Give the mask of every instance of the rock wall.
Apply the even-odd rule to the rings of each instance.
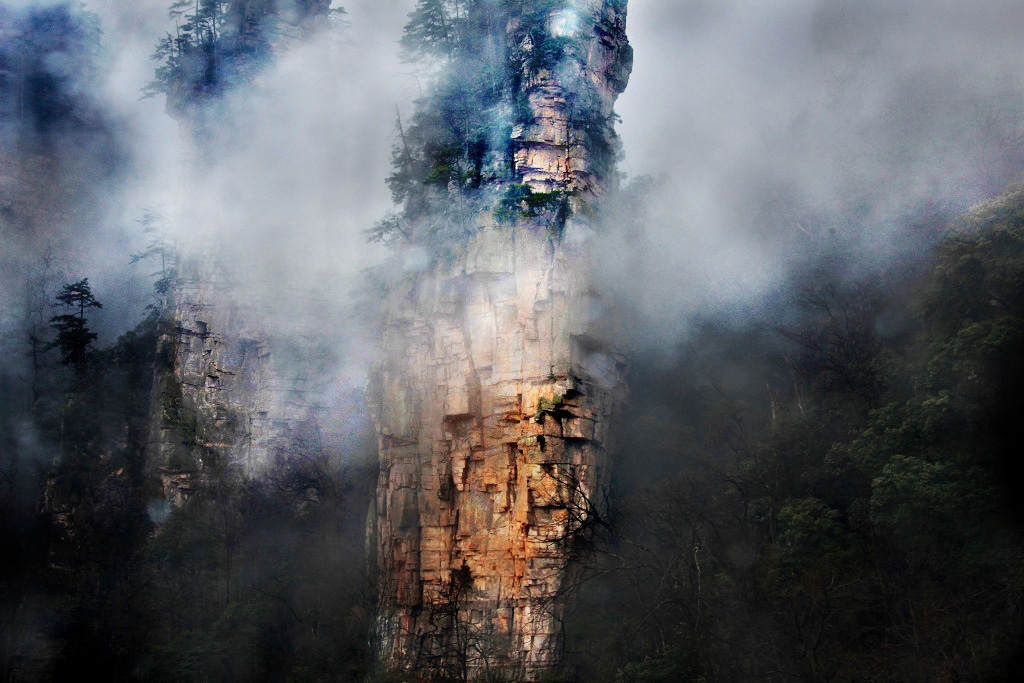
[[[208,256],[187,262],[179,272],[169,308],[169,328],[161,341],[160,360],[154,389],[148,466],[152,475],[159,479],[168,502],[180,506],[211,475],[230,469],[236,474],[251,478],[266,473],[278,455],[313,450],[334,439],[328,406],[323,401],[332,393],[326,385],[332,375],[317,370],[325,359],[316,333],[305,334],[299,320],[283,331],[270,325],[274,313],[263,309],[267,302],[248,302],[227,271]],[[295,293],[294,297],[309,302],[311,293]]]
[[[558,661],[560,600],[572,539],[599,513],[604,483],[609,423],[620,400],[624,363],[598,335],[601,302],[587,285],[582,251],[564,243],[554,243],[532,225],[524,224],[513,229],[485,226],[459,263],[409,281],[389,298],[389,329],[384,338],[375,396],[381,463],[378,503],[379,559],[384,578],[380,634],[391,660],[430,657],[470,646],[469,667],[522,666],[539,670]],[[454,620],[436,612],[455,609]]]
[[[503,182],[528,184],[536,192],[564,191],[571,196],[575,215],[560,231],[540,220],[522,217],[513,225],[502,225],[485,211],[474,234],[455,255],[401,281],[390,290],[384,305],[385,328],[369,394],[378,429],[380,461],[375,540],[380,581],[379,639],[382,659],[426,680],[535,680],[560,660],[561,617],[574,541],[598,520],[606,484],[609,427],[623,398],[625,359],[614,351],[614,311],[590,285],[587,211],[606,188],[609,164],[597,157],[618,145],[609,125],[598,142],[580,126],[574,110],[586,96],[590,120],[610,120],[615,98],[625,86],[633,56],[625,37],[625,2],[569,2],[562,11],[576,12],[569,57],[557,68],[523,78],[533,122],[513,129],[514,175]],[[525,55],[533,48],[528,39],[515,46]],[[514,20],[508,28],[511,43],[517,34]]]
[[[626,0],[575,0],[550,16],[548,32],[570,41],[564,59],[553,68],[531,74],[528,60],[523,61],[523,85],[532,115],[531,123],[514,127],[511,136],[515,148],[514,175],[537,191],[564,190],[589,200],[602,194],[613,177],[611,172],[619,144],[610,128],[616,99],[627,85],[633,62],[633,53],[626,37]],[[517,35],[518,27],[514,21],[508,28],[509,37],[520,54],[527,55],[539,48],[530,37]],[[597,131],[592,125],[601,122]]]
[[[206,237],[188,254],[181,256],[166,311],[171,327],[161,340],[161,366],[157,368],[152,399],[150,441],[146,460],[150,476],[159,481],[169,504],[180,506],[211,477],[225,472],[251,478],[266,473],[278,455],[314,450],[335,437],[324,399],[333,393],[327,385],[333,375],[319,370],[331,352],[323,353],[323,332],[315,329],[319,321],[294,316],[290,319],[269,307],[277,302],[300,301],[313,310],[312,301],[325,295],[311,292],[275,292],[274,303],[253,295],[250,283],[239,283],[226,264],[247,267],[205,216],[190,216],[192,222],[205,228]],[[213,59],[217,69],[195,71],[200,62],[184,64],[167,79],[167,112],[178,120],[183,146],[183,188],[201,182],[218,161],[218,145],[246,144],[245,122],[227,123],[216,101],[222,94],[255,81],[274,56],[288,51],[308,35],[329,25],[331,0],[234,0],[219,9],[224,24]],[[212,59],[205,53],[195,60]]]

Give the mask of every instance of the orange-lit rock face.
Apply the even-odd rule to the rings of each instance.
[[[499,670],[514,680],[533,680],[560,657],[560,619],[573,538],[597,519],[605,489],[609,426],[622,399],[624,361],[613,349],[614,315],[589,283],[588,227],[572,218],[561,238],[552,238],[547,226],[525,217],[511,227],[483,214],[477,232],[453,258],[407,278],[390,292],[385,303],[385,330],[369,394],[378,429],[381,466],[375,532],[381,601],[378,629],[382,656],[389,663],[410,667],[425,680],[454,676],[475,680]],[[575,98],[561,75],[543,70],[526,85],[534,123],[514,129],[516,182],[528,183],[536,191],[566,190],[582,205],[603,193],[603,180],[588,140],[571,119]],[[591,81],[600,115],[609,117],[628,76],[629,49],[625,39],[623,2],[577,2],[573,4],[591,13],[574,45],[570,76]]]
[[[532,124],[515,128],[511,136],[516,145],[514,173],[537,191],[567,190],[588,198],[601,195],[617,149],[617,141],[607,136],[595,141],[592,134],[596,121],[608,122],[613,117],[615,100],[625,88],[632,66],[632,50],[625,37],[625,2],[601,2],[597,0],[577,0],[567,3],[568,10],[554,13],[549,20],[549,31],[572,41],[562,62],[531,75],[524,67],[526,93],[533,116]],[[527,41],[517,47],[524,53],[536,48]]]
[[[376,393],[381,463],[377,521],[383,604],[381,631],[391,658],[415,657],[426,633],[428,649],[457,647],[445,641],[452,626],[430,612],[436,607],[455,610],[462,640],[472,645],[479,666],[518,663],[541,667],[557,657],[559,601],[570,536],[580,531],[600,505],[609,422],[620,394],[623,360],[589,333],[595,325],[595,299],[585,283],[583,253],[552,242],[527,223],[514,229],[485,228],[476,239],[478,257],[423,276],[392,295]]]

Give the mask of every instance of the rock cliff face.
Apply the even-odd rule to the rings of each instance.
[[[246,303],[227,271],[216,265],[216,259],[202,258],[181,267],[170,305],[170,327],[161,340],[160,360],[154,390],[151,429],[147,462],[151,475],[159,479],[168,502],[179,506],[211,476],[229,468],[236,474],[250,478],[262,475],[273,465],[276,457],[313,449],[336,440],[324,397],[330,395],[330,373],[316,371],[329,358],[316,334],[296,322],[283,331],[266,324],[273,315]],[[314,294],[295,292],[292,298],[308,302]]]
[[[513,175],[537,191],[565,190],[590,198],[603,192],[617,152],[617,142],[610,131],[593,124],[608,122],[614,115],[614,101],[626,87],[632,67],[632,50],[625,36],[626,0],[575,0],[549,16],[547,30],[550,37],[565,42],[563,59],[552,67],[532,73],[527,61],[523,67],[523,89],[532,115],[528,124],[514,127],[511,137],[515,150]],[[517,51],[525,56],[540,48],[529,35],[518,39]],[[516,41],[517,24],[513,21],[509,27],[510,41]]]
[[[378,431],[381,466],[377,504],[376,537],[381,599],[378,634],[383,659],[429,680],[447,676],[457,679],[533,680],[559,661],[560,622],[574,540],[598,519],[605,485],[609,427],[622,397],[624,360],[613,347],[614,317],[588,279],[588,210],[605,189],[610,163],[599,155],[614,153],[616,141],[609,125],[597,140],[573,112],[586,94],[589,118],[611,119],[614,100],[627,81],[632,57],[624,32],[625,2],[574,2],[548,16],[548,30],[569,40],[566,59],[523,80],[532,120],[513,129],[514,173],[503,183],[525,183],[535,192],[569,193],[574,214],[561,230],[524,214],[511,225],[498,222],[489,211],[478,217],[478,229],[454,256],[402,281],[386,296],[384,333],[370,394]],[[510,48],[528,56],[535,45],[515,43],[515,20],[508,25]]]
[[[147,466],[150,475],[161,484],[168,503],[179,506],[214,475],[225,473],[253,478],[266,472],[277,455],[314,448],[334,436],[321,398],[330,394],[328,374],[315,371],[324,358],[321,335],[300,328],[311,320],[297,319],[286,330],[269,323],[281,313],[266,310],[267,301],[256,303],[224,263],[236,260],[215,255],[227,247],[217,239],[217,225],[206,225],[208,236],[202,249],[181,256],[166,311],[171,327],[161,340],[162,365],[157,368],[153,396]],[[234,0],[215,9],[223,28],[214,43],[182,42],[157,75],[164,81],[156,90],[167,94],[167,111],[178,120],[191,182],[200,182],[216,161],[216,145],[208,145],[214,124],[221,133],[229,128],[215,104],[219,96],[255,80],[271,60],[329,22],[331,0]],[[278,292],[278,299],[309,302],[320,295],[307,292]],[[185,9],[185,21],[198,21]],[[244,133],[234,143],[242,144]],[[194,218],[202,226],[202,215]]]
[[[180,274],[170,304],[170,328],[161,341],[164,367],[159,368],[153,403],[153,421],[147,462],[154,476],[158,477],[169,502],[180,506],[194,492],[211,469],[233,466],[250,477],[267,467],[274,432],[271,415],[276,383],[264,331],[253,328],[251,321],[260,319],[250,311],[240,310],[223,272],[204,261]]]

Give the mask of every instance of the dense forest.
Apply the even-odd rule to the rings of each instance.
[[[689,333],[668,349],[637,349],[631,361],[628,407],[618,422],[612,481],[599,514],[571,539],[573,599],[565,621],[566,661],[549,681],[1009,681],[1024,672],[1024,513],[1018,432],[1024,404],[1024,186],[1016,184],[959,217],[935,216],[906,229],[910,246],[872,266],[841,233],[824,237],[791,262],[781,281],[748,302],[705,309],[683,321]],[[83,274],[65,272],[50,250],[34,257],[4,324],[6,361],[0,374],[0,681],[67,680],[89,670],[111,681],[402,681],[373,664],[374,569],[365,549],[367,511],[377,482],[377,440],[365,414],[355,416],[362,432],[344,453],[322,445],[314,432],[297,435],[261,479],[245,478],[213,448],[200,448],[195,410],[160,377],[170,371],[176,257],[152,215],[141,219],[149,246],[109,258],[152,265],[150,307],[111,343],[99,343],[94,318],[106,303]],[[507,20],[505,2],[419,0],[406,26],[402,55],[433,78],[409,120],[397,119],[389,186],[397,208],[367,233],[370,240],[425,247],[437,258],[474,227],[469,218],[482,207],[548,217],[556,241],[568,198],[513,185],[488,195],[485,181],[507,174],[519,74],[484,39]],[[95,16],[68,1],[41,8],[0,9],[0,141],[27,158],[63,158],[62,180],[87,160],[110,178],[121,161],[113,127],[85,89],[101,39]],[[167,96],[170,109],[185,114],[254,79],[285,41],[341,13],[324,2],[201,2],[175,2],[178,33],[158,41],[156,76],[146,92]],[[191,435],[205,482],[178,508],[163,502],[158,475],[145,459],[155,407]],[[554,0],[534,0],[517,37],[536,46],[527,62],[538,71],[557,62],[569,43],[542,28]],[[605,202],[629,219],[602,229],[637,229],[654,182],[623,183]],[[593,146],[611,137],[614,120],[594,120],[584,92],[574,115]],[[9,201],[0,210],[21,245],[40,227],[10,217],[31,210]],[[74,53],[75,73],[46,56]],[[597,148],[610,174],[618,149]],[[386,276],[370,271],[368,289]]]
[[[612,509],[606,525],[580,552],[581,604],[568,629],[576,634],[575,656],[584,680],[653,681],[700,680],[1007,680],[1020,668],[1021,473],[1017,447],[1024,264],[1024,189],[1017,186],[948,225],[921,224],[922,250],[871,272],[850,274],[855,258],[835,238],[816,256],[793,269],[785,286],[770,293],[756,314],[714,314],[693,320],[693,334],[663,361],[634,366],[631,408],[623,423]]]

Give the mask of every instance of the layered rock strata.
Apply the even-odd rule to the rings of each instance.
[[[454,676],[463,680],[535,680],[559,661],[562,611],[574,541],[599,519],[606,484],[610,424],[623,396],[624,358],[614,351],[614,314],[591,284],[588,242],[593,233],[584,216],[607,187],[608,162],[597,157],[617,145],[609,125],[599,141],[581,127],[573,109],[586,96],[590,119],[610,119],[615,98],[625,86],[632,58],[624,33],[625,2],[575,2],[549,16],[549,31],[567,31],[571,41],[562,64],[523,78],[533,121],[513,128],[514,175],[503,182],[528,184],[535,192],[562,192],[571,197],[575,216],[561,230],[540,219],[521,216],[512,226],[498,222],[489,211],[479,216],[476,231],[451,259],[442,260],[394,285],[385,302],[385,329],[369,394],[377,425],[381,465],[376,514],[376,541],[381,603],[377,634],[383,660],[428,680]],[[528,42],[512,46],[527,55],[532,47]]]
[[[512,230],[486,225],[461,263],[410,281],[390,298],[390,327],[384,339],[377,391],[381,464],[378,517],[380,565],[384,575],[381,633],[391,658],[397,661],[468,647],[472,668],[518,666],[536,670],[554,664],[558,656],[560,599],[571,540],[600,512],[610,420],[621,397],[623,362],[594,332],[601,303],[589,289],[581,267],[584,254],[565,244],[552,244],[545,234],[524,225]],[[439,619],[436,610],[455,610],[456,624]]]
[[[633,62],[633,53],[625,35],[626,0],[576,0],[548,16],[548,36],[567,42],[563,59],[551,67],[532,74],[527,62],[522,63],[523,88],[531,113],[530,122],[513,127],[511,137],[514,148],[514,176],[537,191],[564,190],[590,200],[603,193],[609,181],[618,143],[611,129],[604,126],[614,118],[614,102],[627,85]],[[518,25],[513,21],[508,29],[509,39],[520,54],[528,55],[541,48],[530,36],[517,37]]]

